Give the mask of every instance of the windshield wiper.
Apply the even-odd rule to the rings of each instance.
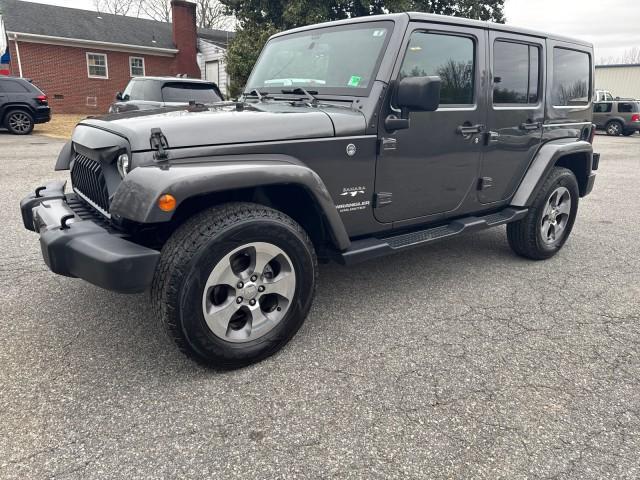
[[[319,101],[317,97],[313,96],[319,92],[315,91],[309,91],[301,87],[297,87],[293,89],[284,89],[280,91],[284,94],[305,95],[312,105],[317,105]]]
[[[260,102],[272,97],[266,93],[262,93],[257,89],[253,89],[248,92],[243,92],[243,97],[253,96],[257,97]]]

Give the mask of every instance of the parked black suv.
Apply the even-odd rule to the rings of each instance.
[[[539,261],[556,255],[571,235],[580,199],[592,191],[599,157],[592,149],[593,50],[591,44],[502,25],[416,13],[360,18],[297,29],[273,36],[262,52],[240,101],[201,109],[186,108],[160,113],[135,112],[82,121],[59,156],[56,170],[70,169],[72,192],[66,194],[63,182],[40,187],[20,203],[25,227],[39,233],[45,262],[57,274],[77,277],[118,292],[139,292],[150,288],[153,311],[180,349],[198,361],[221,368],[235,368],[264,358],[282,348],[297,331],[309,313],[316,285],[318,260],[353,264],[469,232],[506,224],[509,244],[518,255]],[[354,296],[376,294],[354,286]]]
[[[191,102],[208,105],[223,101],[223,95],[215,83],[201,80],[177,77],[135,77],[130,80],[124,91],[116,93],[116,102],[110,106],[109,112],[114,113],[162,108],[188,105]]]
[[[21,78],[0,76],[0,125],[7,129],[12,133],[18,135],[25,135],[31,133],[35,124],[49,122],[51,118],[51,110],[48,104],[48,99],[45,94],[28,80]]]

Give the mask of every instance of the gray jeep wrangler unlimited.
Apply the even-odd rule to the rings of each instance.
[[[592,148],[593,49],[587,43],[495,24],[416,13],[361,18],[305,27],[273,36],[265,46],[239,102],[119,114],[81,121],[57,160],[56,170],[70,170],[71,188],[67,194],[63,182],[39,187],[20,203],[25,227],[39,233],[44,260],[54,273],[83,279],[104,288],[126,293],[150,290],[153,311],[182,351],[202,363],[221,368],[235,368],[263,359],[282,348],[301,326],[310,309],[316,285],[318,259],[352,264],[473,231],[506,224],[509,243],[517,254],[535,260],[550,258],[564,246],[574,225],[579,199],[592,191],[599,157]]]

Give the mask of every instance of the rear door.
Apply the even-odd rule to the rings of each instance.
[[[486,142],[479,185],[479,201],[485,205],[506,200],[515,192],[542,140],[544,116],[545,66],[545,40],[533,37],[494,31],[489,31],[489,61],[491,70]]]

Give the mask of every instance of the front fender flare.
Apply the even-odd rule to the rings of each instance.
[[[157,207],[157,201],[163,194],[171,194],[176,198],[178,206],[186,200],[195,196],[241,189],[277,185],[294,185],[302,187],[309,193],[322,213],[332,239],[338,249],[343,250],[349,247],[350,240],[332,199],[321,178],[312,170],[305,166],[278,158],[259,160],[238,156],[216,157],[215,162],[205,164],[201,161],[197,163],[177,164],[166,167],[156,166],[138,167],[126,176],[113,197],[110,209],[111,214],[140,223],[158,223],[171,221],[174,212],[164,212]]]

